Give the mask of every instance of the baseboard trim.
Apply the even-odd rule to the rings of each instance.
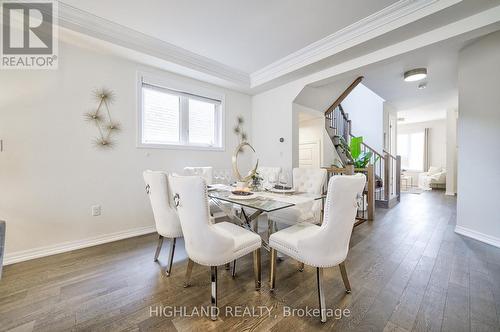
[[[458,234],[474,239],[493,246],[500,248],[500,238],[495,237],[479,232],[460,226],[457,225],[455,228],[455,232]]]
[[[101,244],[112,242],[124,239],[156,232],[156,228],[153,226],[148,226],[146,227],[141,227],[94,237],[81,240],[64,242],[59,244],[45,246],[27,250],[10,253],[6,253],[4,259],[4,265],[12,264],[29,260],[53,255],[79,249],[95,246]]]

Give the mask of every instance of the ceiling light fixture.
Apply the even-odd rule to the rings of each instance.
[[[404,75],[404,81],[409,82],[418,81],[423,79],[427,77],[427,69],[425,68],[416,68],[418,69],[413,69],[405,72]]]
[[[427,87],[427,83],[425,82],[420,83],[417,87],[417,88],[421,90],[426,88]]]

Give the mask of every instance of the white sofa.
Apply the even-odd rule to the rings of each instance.
[[[418,177],[418,187],[424,190],[440,189],[444,189],[446,185],[446,169],[441,167],[431,166],[427,172],[420,173]]]

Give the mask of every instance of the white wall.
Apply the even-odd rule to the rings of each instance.
[[[500,155],[499,151],[500,133],[500,68],[499,64],[500,54],[500,32],[496,32],[481,39],[463,49],[459,56],[459,74],[458,78],[459,94],[458,139],[458,179],[457,232],[500,247],[500,216],[496,208],[500,201]]]
[[[59,247],[62,243],[101,239],[111,234],[130,234],[149,230],[153,225],[152,213],[144,188],[142,173],[145,169],[180,171],[187,165],[211,165],[216,168],[227,169],[231,168],[231,155],[238,139],[231,133],[238,114],[247,120],[247,131],[251,135],[251,100],[249,96],[157,70],[142,67],[121,58],[61,43],[59,69],[54,71],[2,71],[0,78],[0,137],[4,144],[4,151],[0,153],[0,219],[7,220],[6,256],[8,261],[19,254],[28,255]],[[145,69],[155,75],[206,88],[225,94],[225,126],[226,130],[225,151],[221,152],[186,150],[136,149],[136,71]],[[91,94],[92,90],[103,86],[112,89],[116,95],[116,102],[110,106],[115,119],[121,122],[123,130],[117,137],[117,145],[112,151],[102,151],[93,147],[91,141],[96,135],[96,128],[84,121],[83,113],[96,108],[96,103]],[[102,205],[102,216],[91,217],[91,207],[94,203]]]
[[[398,130],[397,129],[398,125],[397,120],[397,109],[388,102],[383,102],[383,129],[384,149],[389,152],[395,156],[397,153],[397,134]],[[391,140],[391,128],[393,136]],[[391,126],[391,121],[393,122],[392,127]]]
[[[456,189],[457,177],[457,120],[458,114],[457,109],[452,108],[447,110],[446,127],[446,167],[447,171],[446,178],[446,195],[455,195],[457,191]]]
[[[292,130],[298,127],[297,112],[293,112],[293,101],[304,86],[300,81],[296,81],[259,94],[252,97],[252,139],[253,145],[259,156],[259,164],[264,166],[278,166],[286,168],[290,168],[294,165],[298,165],[298,130]],[[278,141],[282,137],[284,142]],[[297,147],[295,152],[293,146]]]
[[[383,122],[384,118],[384,100],[368,88],[362,84],[359,84],[346,98],[342,103],[343,110],[348,113],[349,118],[352,122],[352,133],[357,136],[363,136],[363,141],[380,153],[382,153],[383,147],[383,134],[384,126]]]
[[[318,112],[324,112],[329,105],[346,89],[356,76],[345,77],[327,85],[317,87],[305,86],[306,79],[297,80],[268,91],[253,96],[252,101],[253,138],[254,146],[259,153],[260,165],[275,165],[287,168],[298,166],[299,129],[297,114],[301,111],[300,107],[305,107]],[[381,152],[383,145],[383,100],[366,87],[359,85],[354,91],[358,90],[356,99],[351,100],[348,107],[352,110],[356,109],[356,121],[359,132],[355,132],[356,135],[365,136],[365,140],[370,146],[374,140],[374,144]],[[324,143],[324,150],[325,158],[324,163],[328,165],[335,157],[335,152],[329,152],[329,143]],[[280,137],[284,137],[284,143],[279,142]],[[364,100],[369,103],[369,107],[365,107]],[[359,114],[366,114],[365,118]],[[364,98],[362,101],[357,98]]]

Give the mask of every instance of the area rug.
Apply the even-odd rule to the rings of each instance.
[[[416,187],[409,187],[411,188],[406,188],[401,190],[402,193],[415,194],[421,194],[425,191],[423,189]]]

